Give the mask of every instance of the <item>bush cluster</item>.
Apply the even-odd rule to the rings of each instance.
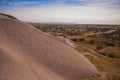
[[[96,40],[94,39],[90,39],[89,42],[89,44],[95,44]]]

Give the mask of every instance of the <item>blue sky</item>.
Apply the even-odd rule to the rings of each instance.
[[[73,6],[77,5],[81,6],[94,5],[107,4],[106,6],[107,6],[111,7],[109,6],[115,7],[120,7],[120,0],[0,0],[0,6],[5,7],[18,7],[25,6],[23,7],[31,6],[42,5],[40,6],[45,5],[55,5],[56,4],[60,6],[61,5],[75,5]]]
[[[5,13],[7,13],[12,15],[20,19],[20,20],[32,22],[61,22],[72,23],[89,24],[120,24],[120,0],[0,0],[0,12]]]

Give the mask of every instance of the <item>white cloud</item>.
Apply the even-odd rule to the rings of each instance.
[[[68,0],[57,0],[58,4],[63,5],[65,1],[66,2]]]
[[[120,5],[120,0],[85,0],[84,1],[85,3],[85,4],[90,6],[91,5],[96,6],[94,5],[98,6],[102,6],[109,7],[119,6],[120,7],[119,3]],[[84,0],[77,0],[78,1],[80,2]]]
[[[56,7],[52,6],[46,7],[36,6],[38,7],[26,8],[13,8],[5,12],[11,14],[17,17],[22,20],[26,21],[35,22],[64,22],[79,23],[86,24],[84,23],[95,24],[120,24],[120,10],[118,9],[114,9],[102,7],[94,6],[66,6]]]

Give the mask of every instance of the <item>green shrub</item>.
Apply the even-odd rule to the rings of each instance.
[[[115,44],[111,42],[106,42],[105,45],[108,46],[113,46],[111,47],[115,46]]]
[[[97,52],[100,54],[104,56],[106,55],[106,54],[102,52]]]
[[[115,58],[114,54],[110,53],[108,53],[107,56],[111,58]]]
[[[118,47],[120,47],[120,41],[118,44]]]
[[[105,46],[104,44],[98,44],[96,47],[97,50],[103,49]]]
[[[89,44],[95,44],[96,40],[94,39],[90,39],[89,42]]]
[[[104,56],[110,57],[111,58],[115,58],[115,55],[112,53],[108,53],[100,52],[98,53]]]
[[[79,42],[86,40],[83,38],[81,38],[77,41],[81,41]]]
[[[78,39],[74,38],[70,40],[74,41],[78,41]]]

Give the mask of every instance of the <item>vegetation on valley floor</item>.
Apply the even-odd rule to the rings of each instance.
[[[41,26],[37,24],[37,28],[38,28],[44,31],[45,32],[49,33],[55,36],[61,36],[73,40],[75,44],[75,49],[79,52],[81,53],[87,58],[96,66],[99,71],[101,76],[99,77],[90,78],[89,80],[120,80],[120,26],[108,25],[75,25],[43,25],[41,25],[45,27],[38,27]]]

